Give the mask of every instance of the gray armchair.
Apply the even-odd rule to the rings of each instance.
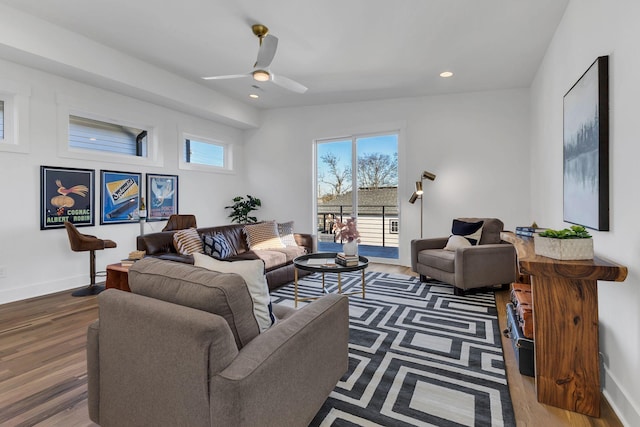
[[[99,319],[89,327],[87,349],[89,414],[92,421],[104,426],[307,426],[348,368],[348,298],[342,295],[327,295],[298,310],[275,304],[273,310],[279,321],[261,334],[253,315],[251,297],[240,275],[218,273],[190,265],[153,259],[143,259],[132,266],[129,273],[131,293],[110,288],[98,296]]]
[[[517,274],[517,267],[516,252],[514,246],[501,240],[500,234],[504,226],[501,220],[494,218],[460,218],[461,221],[472,222],[484,221],[480,240],[477,246],[460,247],[454,250],[445,250],[449,237],[421,239],[411,240],[411,258],[412,270],[420,275],[421,281],[426,281],[428,277],[453,285],[455,295],[464,295],[465,291],[476,288],[498,285],[507,285],[516,280]]]

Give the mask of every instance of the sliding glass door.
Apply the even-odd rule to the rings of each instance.
[[[359,253],[365,256],[387,258],[398,258],[398,238],[399,228],[397,186],[398,180],[398,133],[354,136],[347,138],[316,141],[316,181],[317,195],[316,210],[318,234],[318,250],[323,251],[337,252],[341,250],[341,242],[336,240],[333,227],[337,220],[343,222],[350,217],[355,217],[361,237]]]

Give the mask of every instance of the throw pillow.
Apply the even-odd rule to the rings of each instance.
[[[228,261],[221,261],[203,254],[194,253],[194,265],[199,266],[214,271],[224,273],[235,273],[241,276],[247,285],[253,301],[253,313],[260,328],[261,332],[265,331],[276,321],[275,316],[272,311],[272,307],[265,272],[264,262],[260,259],[256,260],[246,260],[230,262]]]
[[[475,222],[467,222],[455,219],[454,218],[452,228],[452,234],[462,236],[466,238],[473,246],[478,245],[482,234],[483,221]]]
[[[174,247],[179,254],[186,255],[190,255],[194,253],[203,253],[203,244],[200,236],[198,232],[195,228],[190,228],[188,229],[180,230],[174,233],[173,238]]]
[[[278,223],[278,228],[279,236],[282,242],[286,246],[297,246],[297,244],[294,235],[293,228],[294,224],[293,220],[285,223]]]
[[[470,242],[465,237],[457,235],[451,235],[447,243],[443,250],[454,251],[459,248],[467,247],[471,247],[472,246]]]
[[[249,248],[253,250],[276,248],[281,248],[285,247],[280,238],[278,231],[277,223],[273,221],[262,222],[262,223],[247,225],[243,228],[247,237]]]
[[[203,236],[204,253],[215,258],[222,259],[227,258],[232,255],[233,251],[230,244],[222,233],[217,232],[212,235],[207,235]]]

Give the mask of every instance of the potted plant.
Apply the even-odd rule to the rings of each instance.
[[[564,260],[582,260],[593,259],[594,255],[593,242],[592,236],[589,233],[583,226],[574,225],[567,229],[558,230],[548,229],[538,234],[534,235],[534,247],[536,255],[544,256],[555,259]]]
[[[256,223],[258,219],[254,216],[249,216],[249,213],[258,209],[261,205],[261,200],[250,195],[247,195],[247,200],[242,196],[238,196],[233,199],[234,204],[225,207],[225,209],[231,209],[231,212],[228,217],[231,218],[231,221],[239,224]]]

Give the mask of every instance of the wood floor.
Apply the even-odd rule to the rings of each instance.
[[[72,297],[69,291],[0,306],[0,427],[33,426],[96,426],[88,418],[86,398],[86,361],[85,348],[87,327],[98,315],[95,297]],[[519,374],[513,350],[508,339],[502,338],[511,394],[518,426],[623,426],[604,399],[601,410],[602,418],[594,418],[540,404],[536,401],[534,379]],[[508,291],[500,291],[496,295],[501,330],[506,327],[505,305],[508,299]],[[369,268],[376,271],[412,274],[408,268],[376,263]]]

